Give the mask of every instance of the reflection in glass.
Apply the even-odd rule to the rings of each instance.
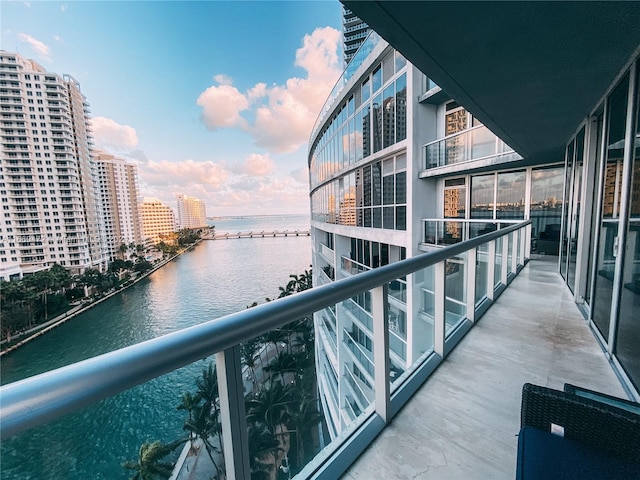
[[[395,142],[395,85],[392,83],[384,89],[383,94],[383,148],[393,145]]]
[[[525,171],[518,172],[498,173],[497,201],[496,202],[496,218],[501,219],[523,219],[524,215],[525,191],[526,175]]]
[[[561,225],[564,166],[557,167],[533,169],[531,183],[530,217],[532,222],[532,238],[536,239],[535,250],[539,253],[557,255],[559,250],[559,238]]]
[[[383,116],[382,95],[377,95],[373,100],[373,126],[373,153],[380,151],[382,148],[383,124]]]
[[[635,149],[630,197],[630,209],[629,227],[627,233],[625,256],[622,281],[622,289],[618,324],[616,354],[635,387],[640,389],[640,316],[638,312],[640,308],[640,98],[639,96],[637,112]]]
[[[488,244],[484,243],[477,248],[475,290],[475,304],[476,306],[487,296],[488,280],[488,263],[489,259],[488,254]]]
[[[625,129],[629,80],[628,73],[610,95],[608,106],[608,119],[606,143],[606,166],[603,190],[601,231],[598,252],[594,296],[592,309],[594,322],[605,340],[608,341],[612,299],[612,291],[615,268],[615,258],[617,254],[617,244],[619,221],[619,205],[622,187],[622,166],[624,154]]]
[[[500,237],[495,240],[495,258],[494,277],[493,282],[494,280],[494,288],[498,286],[501,282],[502,257],[502,243],[505,237]]]
[[[396,142],[406,139],[407,104],[406,79],[406,74],[404,74],[396,80]]]
[[[471,218],[493,218],[495,182],[495,175],[493,174],[486,175],[474,176],[471,180]]]

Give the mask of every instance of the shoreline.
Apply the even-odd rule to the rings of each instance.
[[[1,350],[0,353],[0,358],[8,354],[29,342],[54,329],[65,323],[71,319],[87,311],[106,300],[124,291],[150,275],[178,257],[193,248],[203,240],[201,238],[193,244],[180,251],[171,257],[162,261],[151,269],[124,286],[98,299],[75,306],[69,310],[46,322],[19,334],[17,338],[28,335],[28,337]],[[3,344],[9,343],[6,339]]]

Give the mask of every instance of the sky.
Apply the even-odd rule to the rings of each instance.
[[[205,202],[208,216],[309,213],[309,199],[307,156],[309,135],[324,102],[341,73],[341,7],[337,0],[309,1],[99,1],[4,1],[0,2],[0,48],[33,59],[50,72],[74,76],[91,107],[96,148],[138,163],[141,196],[157,197],[175,209],[177,194],[196,196]]]

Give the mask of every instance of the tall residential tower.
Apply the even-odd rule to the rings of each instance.
[[[178,213],[178,225],[180,229],[189,228],[187,229],[199,228],[207,227],[206,218],[206,211],[204,202],[197,198],[186,195],[178,195],[177,199]]]
[[[2,207],[0,218],[0,276],[6,280],[47,268],[56,262],[75,273],[79,273],[88,268],[105,268],[107,259],[104,249],[104,231],[102,223],[102,209],[98,191],[97,168],[92,156],[93,141],[91,132],[89,107],[78,83],[73,78],[48,72],[40,65],[17,54],[0,51],[0,98],[2,113],[0,128],[2,151],[0,159],[0,199]]]

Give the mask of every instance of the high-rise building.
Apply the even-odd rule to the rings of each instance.
[[[111,260],[117,258],[120,246],[124,244],[128,245],[133,244],[137,245],[142,243],[142,225],[140,217],[140,210],[138,204],[139,191],[138,182],[138,169],[136,164],[100,151],[95,151],[95,157],[98,167],[101,200],[102,200],[107,252]]]
[[[366,38],[370,30],[368,25],[354,14],[350,9],[345,6],[342,7],[343,27],[343,54],[344,66],[346,67]]]
[[[144,239],[156,244],[162,241],[169,243],[173,243],[173,235],[176,230],[176,222],[175,215],[172,209],[158,199],[149,197],[145,197],[140,205],[140,214]]]
[[[191,229],[207,227],[205,205],[203,201],[197,198],[186,195],[178,195],[177,199],[178,215],[178,223],[179,229]]]
[[[2,208],[0,219],[0,275],[3,279],[20,278],[25,274],[44,269],[57,262],[74,273],[79,273],[90,267],[102,269],[106,266],[102,220],[102,210],[98,189],[97,168],[92,156],[93,143],[90,122],[89,106],[80,89],[80,85],[71,77],[48,72],[40,65],[17,54],[0,51],[0,101],[2,105],[2,120],[0,126],[2,149],[0,179],[0,197]]]

